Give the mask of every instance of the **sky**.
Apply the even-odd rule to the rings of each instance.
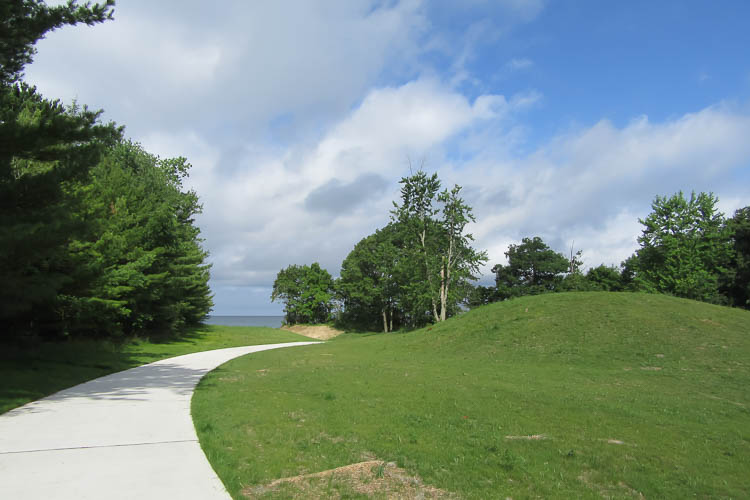
[[[504,251],[524,237],[539,236],[559,253],[582,249],[585,266],[618,265],[638,247],[637,238],[655,197],[681,192],[714,192],[725,215],[750,204],[750,9],[748,1],[674,0],[620,2],[544,0],[434,0],[352,0],[247,2],[118,0],[113,21],[94,26],[67,27],[51,33],[37,44],[38,53],[24,76],[46,96],[105,110],[102,119],[124,125],[126,135],[161,157],[185,156],[192,165],[188,186],[200,195],[204,212],[196,219],[211,257],[215,315],[282,315],[283,304],[269,301],[277,271],[290,265],[318,262],[336,277],[342,261],[358,241],[387,224],[392,203],[399,200],[399,180],[421,165],[428,173],[437,172],[445,188],[458,184],[478,221],[468,229],[489,258],[480,283],[493,283],[492,265],[506,262]]]

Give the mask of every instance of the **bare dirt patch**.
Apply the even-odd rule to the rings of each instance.
[[[599,479],[600,474],[594,471],[586,470],[577,478],[589,488],[597,492],[604,498],[626,498],[645,499],[644,495],[620,480],[617,484],[600,484]]]
[[[319,340],[327,340],[335,337],[345,332],[331,327],[327,325],[292,325],[290,326],[286,325],[281,327],[281,329]]]
[[[393,464],[375,460],[370,460],[316,473],[283,478],[264,485],[250,486],[241,491],[244,496],[252,499],[268,497],[279,497],[297,499],[320,498],[347,498],[354,494],[365,495],[369,497],[395,499],[453,499],[458,497],[450,492],[424,484],[418,476],[409,475],[407,471]]]
[[[614,439],[607,439],[606,442],[610,444],[620,445],[624,445],[625,444],[622,440]]]
[[[505,436],[506,439],[513,440],[541,440],[548,439],[546,435],[542,434],[538,434],[536,435],[525,435],[519,436],[509,435]]]

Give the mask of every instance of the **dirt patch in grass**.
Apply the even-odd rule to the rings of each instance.
[[[621,481],[616,484],[602,484],[598,482],[598,478],[599,474],[593,471],[586,470],[577,478],[589,488],[599,493],[604,498],[628,498],[643,499],[646,497],[643,494]]]
[[[506,439],[513,440],[541,440],[548,439],[546,435],[542,434],[538,434],[536,435],[520,435],[522,436],[509,435],[505,436]]]
[[[312,338],[320,340],[327,340],[335,337],[345,332],[331,327],[327,325],[294,325],[288,326],[286,325],[281,327],[281,329]]]
[[[320,498],[349,498],[353,495],[363,495],[374,498],[385,498],[412,499],[416,498],[433,499],[453,499],[458,497],[450,492],[424,484],[418,476],[409,475],[406,470],[397,467],[395,463],[388,463],[376,460],[370,460],[316,473],[277,479],[265,485],[250,486],[243,489],[242,494],[247,498],[288,498],[297,499]]]

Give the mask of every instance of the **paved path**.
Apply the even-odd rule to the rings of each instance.
[[[190,400],[196,384],[209,371],[229,360],[245,354],[271,349],[312,344],[316,342],[300,342],[230,348],[189,354],[160,361],[93,380],[20,407],[0,416],[0,499],[197,499],[229,499],[228,494],[201,450],[190,414]]]

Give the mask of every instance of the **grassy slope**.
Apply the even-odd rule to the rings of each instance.
[[[309,340],[293,333],[271,328],[246,327],[205,326],[194,330],[188,335],[179,339],[161,342],[135,341],[119,346],[103,341],[79,341],[47,343],[24,349],[7,345],[0,345],[0,413],[63,389],[94,378],[162,359],[188,353],[235,346]]]
[[[432,484],[470,498],[514,497],[630,497],[639,492],[651,498],[715,497],[750,498],[750,391],[750,312],[655,295],[595,293],[575,293],[529,297],[483,307],[442,324],[411,333],[365,336],[345,335],[329,343],[300,349],[274,351],[230,361],[203,379],[193,400],[193,413],[202,446],[231,493],[239,499],[242,487],[296,474],[323,470],[363,460],[368,455],[395,461]],[[541,441],[506,438],[538,434],[546,436]]]

